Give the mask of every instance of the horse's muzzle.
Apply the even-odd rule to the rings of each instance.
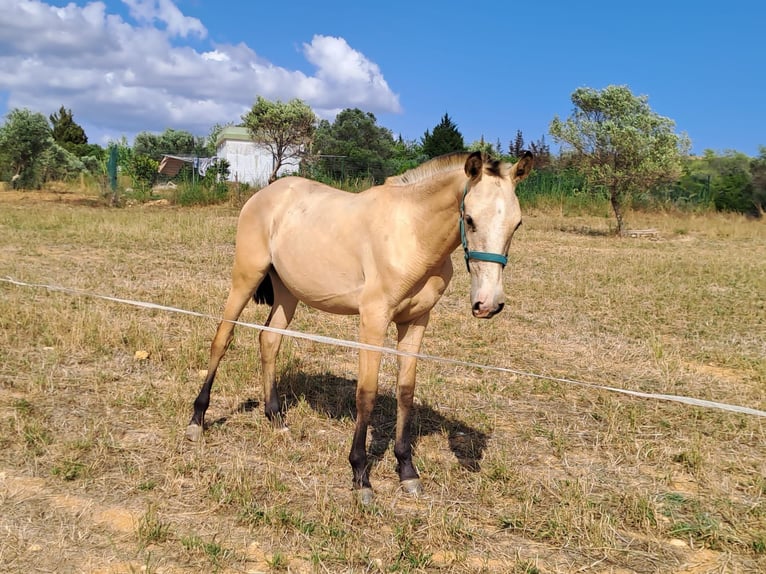
[[[484,303],[480,302],[474,302],[472,309],[473,316],[476,318],[487,319],[491,318],[496,315],[502,311],[504,307],[504,303],[499,303],[494,307],[487,307]]]

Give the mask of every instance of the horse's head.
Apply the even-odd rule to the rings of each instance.
[[[466,158],[465,171],[469,178],[463,194],[460,219],[461,238],[471,279],[471,301],[473,315],[478,318],[490,318],[502,310],[505,298],[502,280],[502,272],[507,260],[507,255],[512,237],[521,222],[521,211],[515,191],[515,186],[528,175],[534,165],[531,152],[524,152],[518,162],[513,164],[489,160],[478,151]]]

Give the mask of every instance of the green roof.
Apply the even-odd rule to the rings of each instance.
[[[219,134],[216,141],[216,145],[220,145],[223,140],[248,141],[253,141],[249,131],[246,127],[236,126],[226,126]]]

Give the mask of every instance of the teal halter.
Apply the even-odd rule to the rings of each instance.
[[[500,264],[504,268],[507,263],[507,259],[506,255],[485,252],[473,251],[469,250],[465,229],[465,224],[464,219],[465,211],[464,202],[469,189],[467,182],[461,199],[460,208],[459,225],[461,241],[465,256],[466,267],[470,273],[470,268],[469,259],[491,262]]]

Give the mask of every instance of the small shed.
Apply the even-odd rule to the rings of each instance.
[[[216,141],[217,157],[228,161],[230,167],[229,172],[229,180],[260,186],[266,185],[273,168],[273,157],[269,149],[255,143],[246,127],[228,126],[221,131]],[[289,160],[279,170],[278,175],[284,175],[298,171],[299,165],[298,160]]]

